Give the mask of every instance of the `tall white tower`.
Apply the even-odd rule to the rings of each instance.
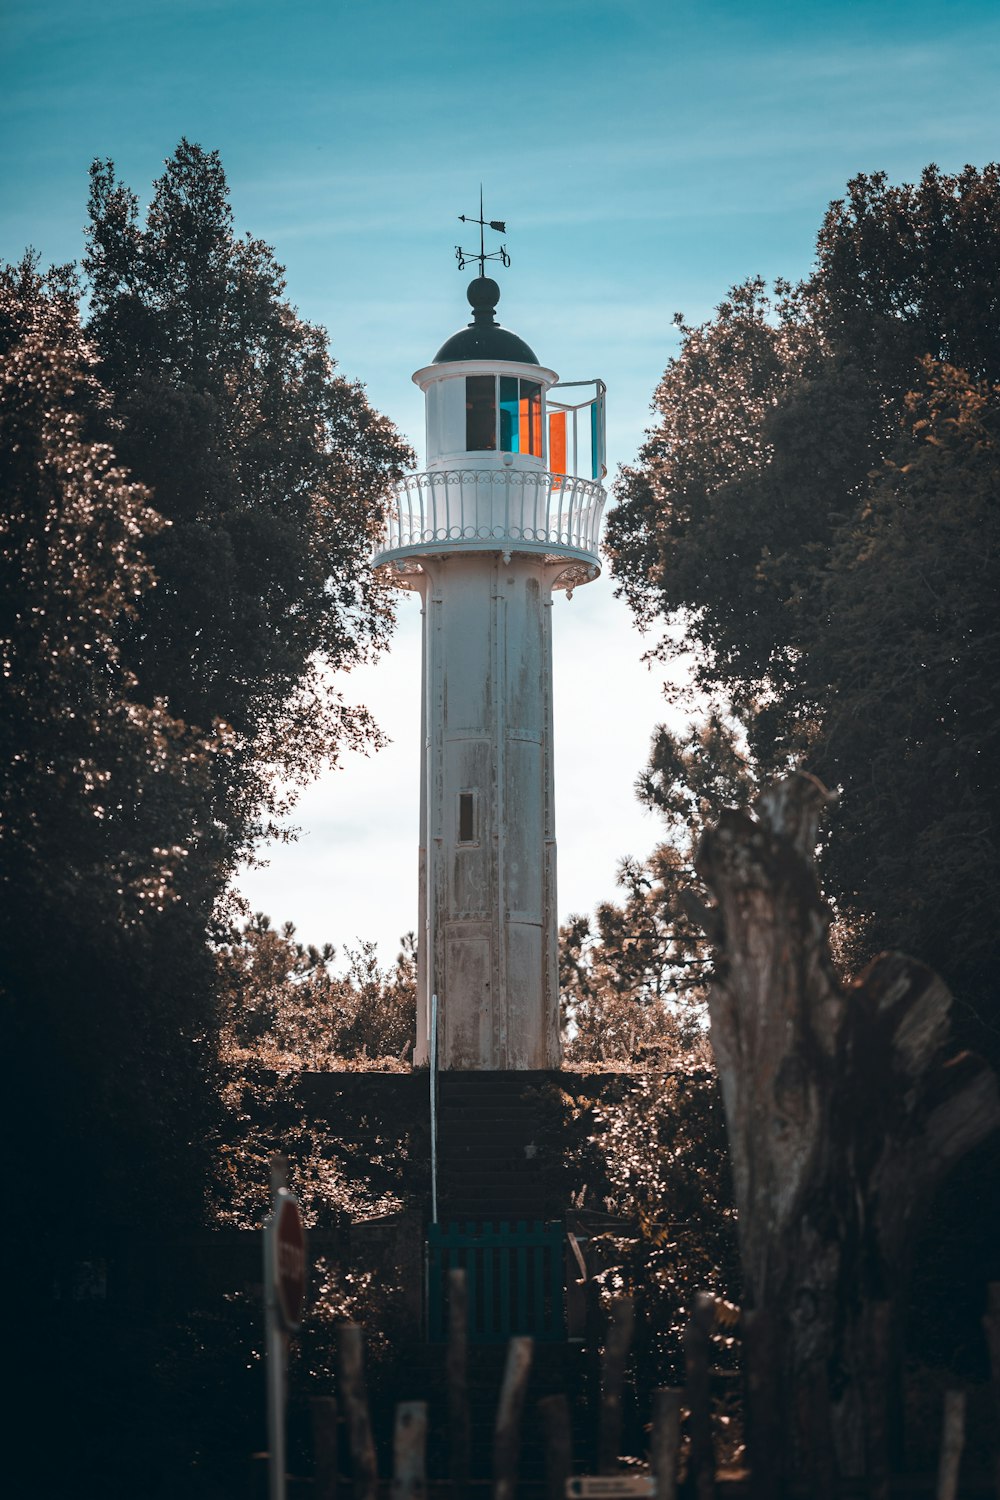
[[[447,340],[431,363],[412,376],[426,402],[426,471],[405,477],[377,565],[388,568],[398,586],[420,592],[423,618],[418,1021],[415,1064],[427,1063],[432,994],[438,997],[440,1067],[455,1070],[553,1069],[560,1064],[557,952],[556,853],[554,815],[551,609],[555,590],[571,590],[599,576],[598,537],[604,501],[604,385],[594,380],[562,386],[522,339],[495,323],[499,285],[482,274],[468,286],[473,322]]]

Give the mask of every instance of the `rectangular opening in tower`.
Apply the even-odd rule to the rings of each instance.
[[[459,793],[459,824],[458,839],[460,843],[472,843],[476,841],[475,814],[475,794],[471,791],[464,791]]]

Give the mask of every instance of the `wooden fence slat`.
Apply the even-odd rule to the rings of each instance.
[[[820,1359],[802,1377],[800,1393],[800,1429],[805,1461],[805,1472],[810,1484],[811,1500],[835,1500],[837,1489],[837,1463],[830,1414],[830,1395],[826,1364]]]
[[[565,1331],[565,1310],[564,1301],[565,1279],[565,1260],[563,1227],[557,1224],[554,1232],[548,1230],[546,1254],[548,1258],[550,1283],[548,1307],[549,1311],[549,1330],[551,1338],[562,1339]]]
[[[449,1315],[447,1361],[450,1474],[454,1500],[464,1500],[469,1483],[471,1452],[471,1435],[468,1387],[468,1279],[465,1269],[455,1268],[449,1271]]]
[[[655,1500],[676,1500],[678,1484],[678,1467],[680,1440],[680,1413],[682,1390],[664,1387],[652,1391],[650,1460],[655,1486]]]
[[[337,1487],[338,1455],[337,1403],[334,1397],[311,1397],[310,1408],[314,1461],[314,1494],[317,1500],[336,1500]]]
[[[521,1430],[521,1420],[533,1356],[533,1340],[529,1337],[515,1337],[510,1340],[495,1424],[493,1464],[493,1500],[514,1500],[516,1492]]]
[[[533,1309],[538,1322],[539,1331],[546,1331],[544,1319],[545,1293],[544,1258],[544,1244],[543,1225],[538,1221],[534,1221],[532,1241],[534,1246],[532,1283]]]
[[[545,1490],[546,1500],[565,1500],[567,1482],[572,1472],[572,1434],[569,1402],[566,1394],[554,1394],[539,1400],[538,1407],[542,1420],[545,1439]]]
[[[493,1225],[487,1222],[483,1227],[484,1247],[477,1253],[481,1256],[482,1272],[482,1317],[479,1325],[483,1333],[488,1336],[493,1333],[495,1328],[494,1307],[494,1254]]]
[[[391,1488],[391,1500],[424,1500],[426,1492],[426,1459],[427,1403],[422,1401],[408,1401],[397,1404],[393,1440],[393,1476]]]
[[[865,1454],[869,1500],[889,1500],[891,1483],[890,1472],[888,1426],[888,1391],[890,1376],[890,1346],[892,1307],[888,1301],[870,1301],[866,1309],[866,1371],[865,1375],[866,1409]]]
[[[713,1327],[715,1297],[710,1293],[702,1291],[695,1294],[693,1311],[683,1337],[684,1344],[687,1398],[690,1412],[690,1454],[689,1467],[692,1493],[699,1500],[713,1500],[715,1492],[715,1463],[711,1424],[710,1385],[711,1336]]]
[[[744,1308],[741,1317],[747,1434],[751,1500],[779,1500],[784,1494],[784,1447],[780,1430],[781,1396],[781,1368],[776,1342],[774,1320],[769,1308]]]
[[[988,1298],[987,1309],[983,1322],[989,1348],[995,1418],[994,1433],[1000,1435],[1000,1282],[991,1282],[988,1286]],[[993,1456],[994,1474],[994,1486],[998,1500],[1000,1500],[1000,1436],[996,1436]]]
[[[631,1297],[621,1297],[612,1302],[610,1320],[606,1336],[602,1373],[598,1462],[599,1474],[613,1474],[618,1470],[621,1445],[622,1417],[622,1400],[626,1363],[634,1331],[634,1307]]]
[[[362,1329],[358,1324],[341,1324],[337,1331],[339,1394],[344,1406],[347,1421],[354,1485],[354,1500],[378,1500],[377,1463],[364,1375]]]
[[[510,1288],[511,1256],[509,1252],[512,1241],[507,1222],[500,1225],[499,1275],[499,1321],[498,1332],[508,1335],[512,1332]]]
[[[965,1438],[965,1415],[966,1399],[964,1391],[950,1390],[945,1393],[943,1414],[942,1437],[936,1492],[936,1500],[956,1500],[961,1461]]]

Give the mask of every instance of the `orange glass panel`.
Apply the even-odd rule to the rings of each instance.
[[[549,420],[549,468],[551,472],[566,475],[566,412],[550,413]]]
[[[541,457],[543,449],[542,436],[542,413],[541,390],[539,386],[532,394],[529,400],[531,415],[531,443],[530,452],[534,455]]]

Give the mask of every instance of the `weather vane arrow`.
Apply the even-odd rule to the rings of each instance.
[[[476,218],[464,215],[458,215],[460,222],[480,225],[480,248],[478,252],[464,250],[459,246],[455,247],[459,270],[464,270],[467,265],[478,261],[480,278],[485,276],[485,263],[489,260],[499,260],[506,269],[511,263],[505,244],[497,251],[486,253],[484,236],[486,227],[501,234],[507,234],[505,221],[493,220],[487,221],[483,216],[483,193],[481,184],[480,191],[480,216]]]

